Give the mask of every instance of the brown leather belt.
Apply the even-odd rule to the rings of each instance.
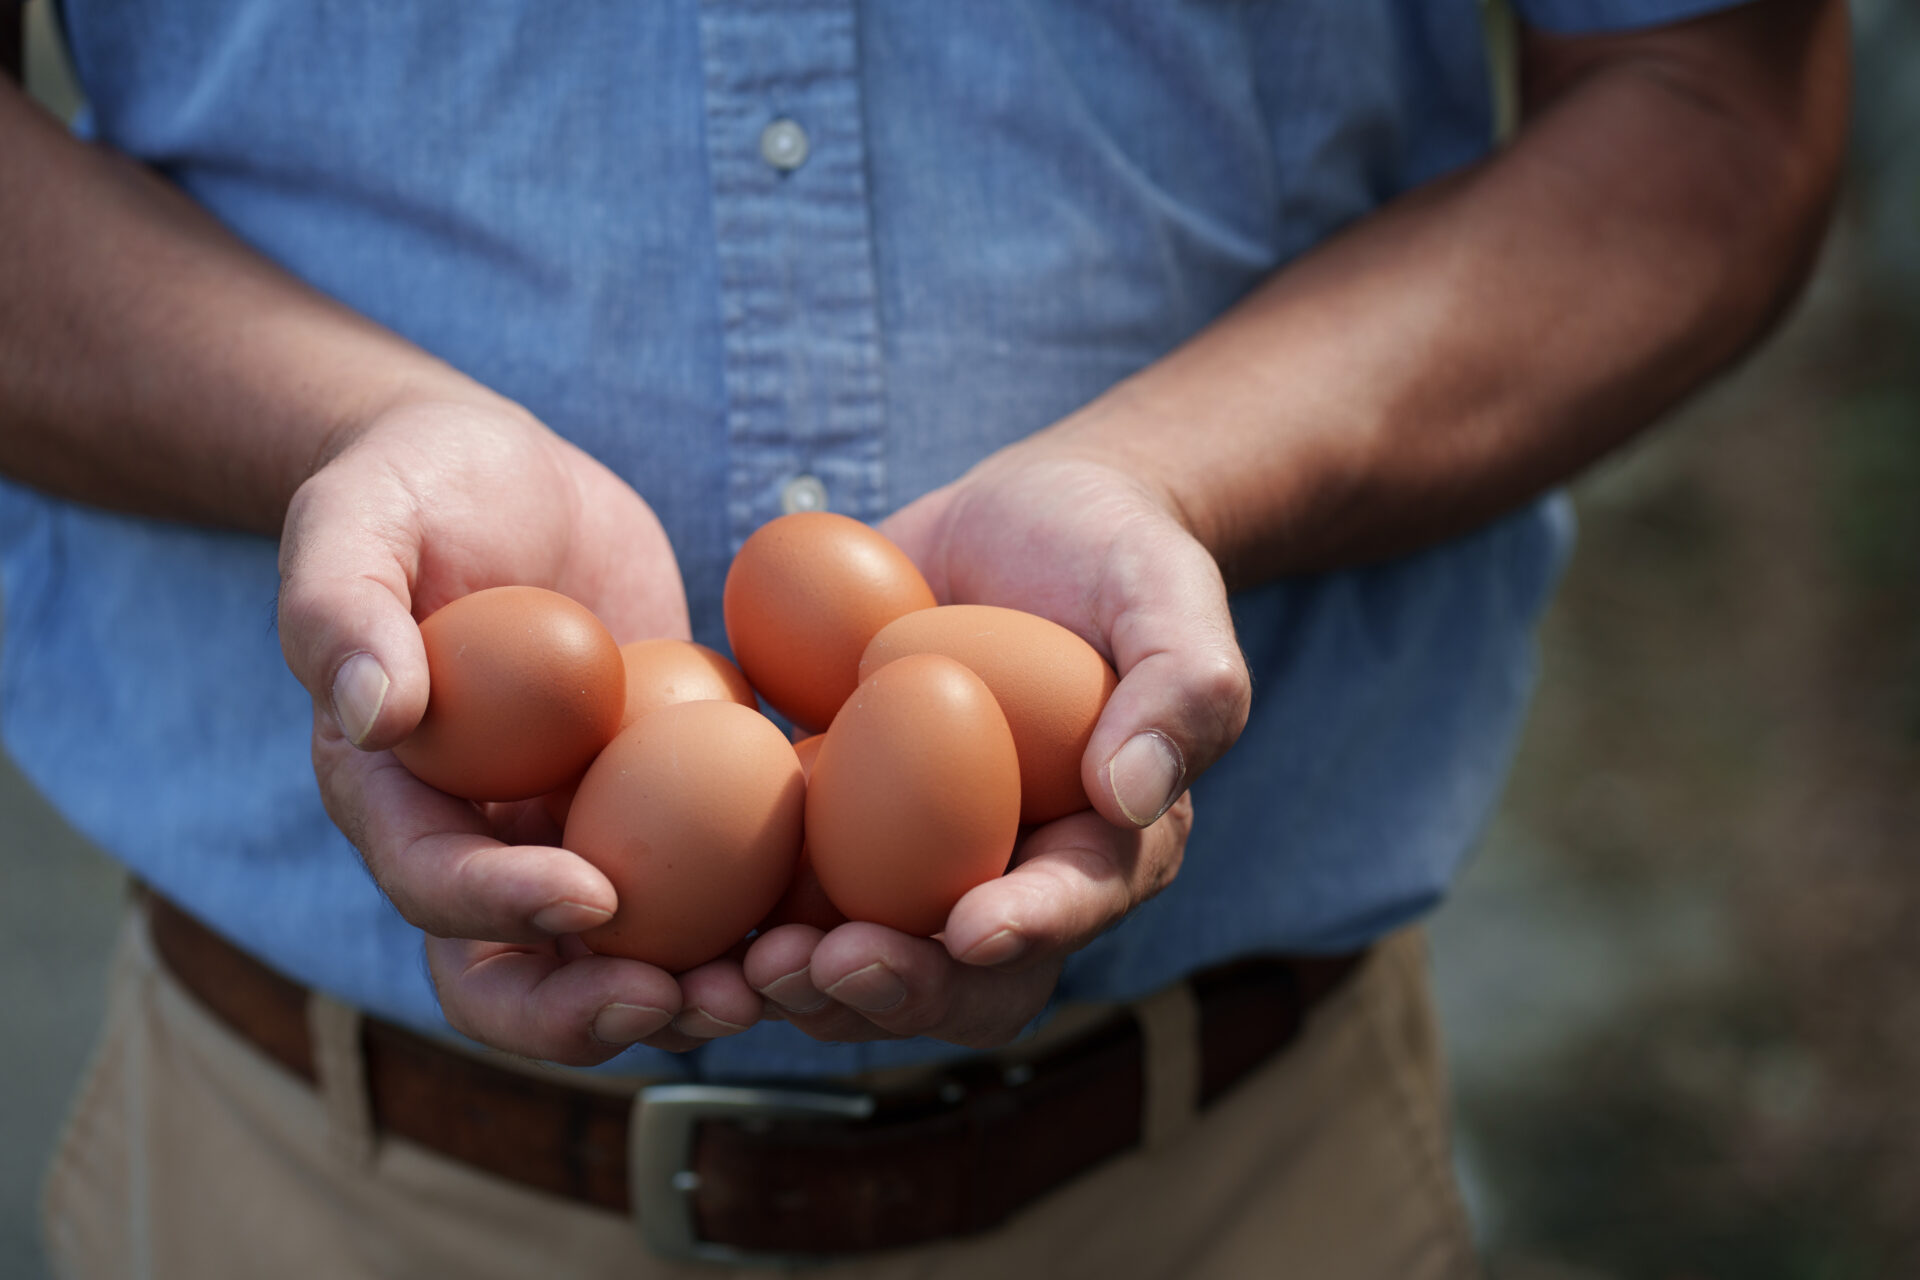
[[[636,1112],[632,1097],[573,1087],[495,1065],[376,1018],[361,1024],[365,1072],[375,1126],[505,1179],[616,1211],[637,1214],[650,1240],[681,1240],[681,1252],[708,1257],[842,1253],[905,1246],[981,1230],[1141,1140],[1144,1036],[1136,1019],[1123,1010],[1090,1032],[1017,1067],[981,1058],[945,1067],[925,1086],[874,1093],[812,1087],[650,1086]],[[1199,973],[1188,979],[1199,1012],[1199,1105],[1205,1107],[1295,1038],[1307,1013],[1357,967],[1360,957],[1257,957]],[[305,989],[259,963],[166,901],[148,893],[147,912],[156,953],[181,984],[227,1025],[296,1075],[317,1082]]]

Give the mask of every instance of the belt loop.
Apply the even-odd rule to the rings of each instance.
[[[657,1181],[659,1175],[647,1168],[654,1156],[648,1149],[646,1125],[647,1088],[641,1087],[635,1090],[628,1113],[626,1165],[629,1214],[638,1230],[643,1188],[650,1177]],[[689,1197],[698,1190],[697,1176],[680,1178],[673,1183],[674,1189]],[[670,1171],[666,1176],[671,1182],[676,1174],[691,1172],[690,1168]]]
[[[317,991],[309,993],[306,1009],[318,1089],[327,1118],[330,1144],[338,1156],[355,1168],[364,1168],[373,1162],[375,1136],[361,1035],[362,1020],[359,1011]]]
[[[1181,980],[1137,1002],[1132,1008],[1143,1037],[1143,1075],[1141,1141],[1143,1148],[1156,1148],[1178,1137],[1193,1121],[1198,1109],[1201,1077],[1199,1007],[1192,988]]]

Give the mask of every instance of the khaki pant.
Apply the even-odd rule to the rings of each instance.
[[[239,1041],[156,968],[143,928],[129,927],[115,971],[107,1024],[46,1186],[44,1210],[49,1255],[63,1276],[221,1280],[225,1277],[669,1277],[766,1276],[770,1271],[660,1262],[647,1254],[626,1218],[527,1190],[471,1170],[398,1138],[367,1142],[339,1098],[328,1099]],[[1082,1177],[989,1233],[955,1243],[862,1257],[794,1272],[823,1280],[857,1277],[981,1277],[1360,1280],[1474,1276],[1479,1271],[1449,1165],[1445,1100],[1420,933],[1391,938],[1355,977],[1321,1007],[1296,1045],[1171,1135]]]

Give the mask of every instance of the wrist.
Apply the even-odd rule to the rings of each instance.
[[[1288,561],[1288,548],[1310,523],[1344,507],[1357,491],[1352,459],[1336,447],[1351,436],[1329,433],[1316,436],[1288,429],[1288,417],[1273,410],[1286,396],[1261,378],[1252,382],[1216,352],[1191,344],[1128,379],[1032,439],[1037,444],[1121,472],[1214,558],[1230,590],[1272,577]]]
[[[377,428],[414,419],[440,417],[449,413],[475,413],[493,421],[513,421],[529,429],[546,430],[536,417],[518,403],[450,367],[428,360],[366,383],[323,419],[321,428],[304,456],[296,458],[290,493]]]

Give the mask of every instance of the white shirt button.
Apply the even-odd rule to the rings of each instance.
[[[773,168],[783,171],[795,170],[805,163],[809,153],[809,140],[804,130],[792,119],[780,118],[767,125],[760,138],[761,157]]]
[[[782,489],[781,502],[783,513],[788,514],[799,512],[823,511],[827,509],[827,491],[822,481],[813,475],[800,475],[788,482]]]

